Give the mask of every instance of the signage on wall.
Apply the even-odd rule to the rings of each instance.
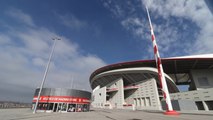
[[[39,102],[47,103],[48,102],[66,102],[64,103],[68,102],[66,103],[73,103],[71,102],[75,103],[79,103],[86,104],[90,103],[90,100],[87,98],[72,97],[66,96],[40,96]],[[36,101],[38,97],[36,96],[33,98],[33,102],[37,102]]]

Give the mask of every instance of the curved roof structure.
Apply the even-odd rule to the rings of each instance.
[[[97,85],[104,86],[105,86],[114,80],[115,80],[121,77],[126,80],[124,84],[129,84],[150,78],[153,78],[158,79],[155,60],[138,60],[140,61],[135,61],[125,62],[109,65],[98,69],[91,74],[90,79],[90,83],[93,90]],[[191,69],[213,69],[213,54],[205,54],[207,55],[202,55],[186,56],[180,57],[166,58],[162,59],[162,63],[164,70],[166,74],[174,74],[183,75],[180,77],[183,77],[190,72]],[[178,81],[178,79],[173,80],[167,75],[166,78],[170,93],[171,92],[177,92],[178,90],[175,84],[180,84],[189,82],[186,79]]]

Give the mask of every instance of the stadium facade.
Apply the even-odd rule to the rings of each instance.
[[[120,109],[127,109],[150,110],[165,110],[166,108],[164,99],[160,87],[160,83],[158,79],[158,73],[156,68],[156,64],[155,60],[141,60],[139,61],[135,61],[119,63],[106,66],[96,70],[91,74],[90,79],[90,84],[93,90],[92,97],[92,106],[97,108]],[[205,111],[213,110],[213,54],[209,54],[207,55],[200,55],[179,57],[169,58],[162,59],[162,62],[166,80],[172,103],[174,110],[207,110]],[[188,91],[180,92],[177,86],[179,85],[183,85],[188,87]]]
[[[41,92],[41,94],[37,108],[37,111],[40,112],[84,112],[89,111],[90,105],[91,93],[87,91],[77,90],[73,89],[59,88],[43,88]],[[38,94],[40,89],[38,87],[35,92],[32,103],[32,109],[34,109],[36,101],[38,98]]]

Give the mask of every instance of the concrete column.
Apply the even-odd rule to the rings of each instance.
[[[202,101],[202,103],[204,107],[205,111],[209,111],[209,109],[205,101]]]
[[[54,112],[55,104],[56,103],[53,103],[53,107],[52,112]]]
[[[137,106],[137,103],[135,102],[137,102],[135,98],[133,98],[134,104],[134,106]]]
[[[136,98],[137,102],[137,107],[140,107],[140,102],[138,98]]]
[[[69,103],[66,103],[66,113],[68,111],[68,107]]]
[[[57,103],[57,107],[56,112],[58,112],[59,104],[60,103]]]

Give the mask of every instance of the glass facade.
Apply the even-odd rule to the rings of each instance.
[[[86,91],[76,90],[72,89],[54,88],[43,88],[41,94],[37,108],[37,111],[44,112],[85,112],[89,111],[90,105],[91,93]],[[32,109],[36,108],[35,107],[35,104],[38,98],[37,97],[39,89],[36,89],[32,103]]]
[[[65,103],[39,103],[37,109],[38,110],[42,111],[46,112],[44,111],[57,112],[85,112],[89,111],[89,104],[81,104]],[[35,105],[35,103],[32,104],[32,109],[34,109]]]

